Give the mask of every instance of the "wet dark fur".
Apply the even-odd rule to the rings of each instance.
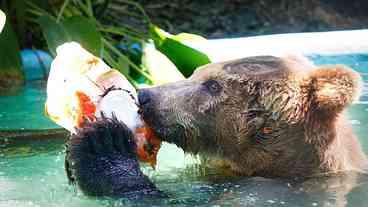
[[[127,128],[125,124],[121,123],[114,118],[110,119],[104,117],[92,123],[88,123],[68,140],[66,147],[66,154],[65,165],[68,177],[71,182],[77,184],[85,194],[93,196],[107,196],[116,197],[137,198],[151,196],[165,196],[162,192],[158,190],[148,177],[143,174],[140,168],[135,151],[135,145],[132,132]]]
[[[166,141],[174,143],[189,153],[201,154],[218,161],[222,165],[243,176],[254,176],[296,178],[304,178],[320,174],[337,173],[343,171],[364,171],[367,163],[366,158],[361,149],[360,145],[343,113],[344,109],[358,96],[360,76],[350,69],[342,66],[332,66],[317,68],[302,59],[262,56],[208,65],[199,69],[187,80],[148,89],[144,89],[139,92],[139,100],[143,117],[159,137]],[[67,144],[66,167],[70,181],[77,184],[87,195],[121,197],[164,196],[140,170],[136,155],[132,132],[123,124],[114,119],[101,118],[94,123],[89,123],[70,138]]]
[[[351,129],[351,125],[344,116],[344,109],[358,97],[360,80],[359,74],[348,68],[340,65],[317,67],[302,57],[291,57],[281,58],[269,56],[260,56],[207,65],[197,69],[189,79],[160,86],[141,90],[139,94],[143,117],[148,124],[152,126],[157,135],[166,141],[174,143],[189,153],[199,154],[218,160],[238,174],[245,176],[287,177],[307,177],[322,173],[345,171],[364,171],[367,164],[366,158],[355,135]]]

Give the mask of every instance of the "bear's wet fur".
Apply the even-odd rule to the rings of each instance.
[[[282,58],[270,56],[256,56],[225,62],[206,65],[196,70],[189,79],[160,86],[141,90],[139,94],[139,100],[142,106],[142,115],[144,119],[154,130],[157,136],[168,142],[174,143],[189,153],[199,154],[219,160],[237,174],[245,176],[283,177],[289,178],[298,177],[307,177],[327,173],[336,173],[342,171],[364,171],[367,165],[367,159],[362,151],[358,140],[351,129],[351,125],[344,115],[344,111],[352,102],[358,98],[361,88],[361,78],[359,74],[346,66],[338,65],[331,65],[318,67],[302,56],[291,56]]]
[[[241,176],[260,176],[274,178],[303,178],[326,174],[348,171],[366,172],[367,160],[344,112],[349,105],[360,96],[361,79],[358,73],[349,68],[339,65],[317,67],[302,57],[287,57],[257,56],[226,62],[206,65],[198,69],[189,79],[139,91],[139,99],[143,118],[153,129],[157,136],[182,148],[188,153],[199,154],[215,160]],[[134,151],[135,145],[132,132],[123,124],[114,119],[102,118],[93,123],[89,123],[70,138],[67,145],[66,168],[69,179],[77,184],[86,194],[98,196],[102,195],[124,197],[147,195],[164,196],[141,171]]]
[[[151,196],[156,197],[163,197],[166,195],[159,190],[155,186],[149,179],[140,169],[140,167],[135,150],[136,146],[131,130],[125,124],[120,122],[115,118],[110,119],[102,116],[102,118],[98,118],[96,122],[86,122],[86,125],[71,136],[66,145],[66,153],[65,166],[68,178],[71,183],[77,184],[80,189],[86,194],[92,196],[124,197],[132,199]]]

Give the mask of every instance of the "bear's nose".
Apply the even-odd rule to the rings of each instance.
[[[138,99],[139,105],[143,106],[149,103],[150,102],[151,102],[152,97],[151,92],[147,89],[142,89],[138,91]]]

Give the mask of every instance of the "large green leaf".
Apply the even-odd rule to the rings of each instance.
[[[49,49],[54,56],[56,55],[56,48],[60,45],[66,42],[71,41],[71,39],[67,33],[64,27],[61,23],[57,23],[55,18],[52,17],[47,15],[46,15],[39,17],[38,22],[42,29],[45,38]]]
[[[97,30],[95,24],[91,21],[84,17],[80,16],[74,16],[66,19],[58,23],[54,17],[44,15],[40,17],[38,21],[42,29],[49,48],[51,52],[55,55],[56,48],[60,45],[66,42],[71,41],[75,41],[79,43],[86,49],[95,55],[100,56],[102,46],[101,35]]]
[[[154,25],[150,25],[150,33],[151,37],[154,41],[155,45],[157,49],[168,57],[176,66],[185,77],[189,77],[194,71],[198,67],[207,64],[211,62],[208,56],[205,54],[185,44],[185,40],[189,42],[192,38],[195,41],[201,40],[205,40],[204,38],[197,35],[185,33],[177,35],[173,35],[166,32]]]
[[[143,48],[142,65],[148,70],[152,77],[152,81],[154,85],[159,85],[167,83],[181,80],[185,79],[183,75],[170,60],[166,56],[156,49],[154,45],[150,43],[147,43],[143,45]]]
[[[97,29],[95,24],[90,20],[84,17],[80,16],[74,16],[64,20],[63,23],[65,29],[71,40],[74,41],[78,42],[86,49],[90,52],[97,56],[100,56],[102,46],[101,35]]]
[[[119,65],[118,70],[125,76],[129,76],[130,71],[129,66],[129,64],[126,60],[126,59],[120,57],[119,59],[118,57],[118,67]]]
[[[158,50],[165,54],[176,66],[182,73],[185,77],[189,77],[194,71],[194,70],[200,66],[207,64],[211,62],[207,55],[178,41],[175,40],[170,38],[166,38],[166,39],[160,47],[158,47]]]
[[[16,85],[24,81],[24,75],[22,69],[22,65],[21,65],[19,45],[17,40],[16,35],[11,26],[9,22],[6,22],[3,30],[0,36],[0,87],[7,87],[11,86]]]
[[[12,1],[14,8],[15,6],[16,25],[14,25],[14,30],[19,34],[25,34],[26,30],[26,14],[28,7],[27,9],[26,1]],[[24,43],[24,39],[26,38],[26,35],[21,35],[19,36],[18,37],[20,42],[22,45],[22,40]]]

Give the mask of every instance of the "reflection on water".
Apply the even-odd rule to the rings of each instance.
[[[0,207],[5,206],[58,206],[86,206],[90,207],[97,206],[163,206],[167,205],[174,206],[285,206],[289,207],[300,206],[368,206],[365,201],[368,196],[368,175],[351,173],[311,179],[302,184],[292,183],[285,181],[260,178],[238,178],[223,176],[213,169],[205,169],[196,165],[184,167],[180,165],[154,171],[148,167],[144,169],[147,173],[162,190],[170,194],[170,199],[146,200],[132,203],[126,200],[97,199],[84,196],[74,188],[68,185],[64,171],[64,155],[63,141],[21,142],[13,143],[9,142],[0,142]],[[365,92],[360,101],[349,109],[348,113],[354,128],[362,143],[364,149],[368,154],[368,141],[365,137],[368,133],[368,87],[366,87]],[[318,64],[325,64],[344,63],[356,69],[363,74],[364,81],[368,84],[368,55],[349,55],[351,56],[327,57],[313,56],[312,58]],[[161,156],[173,157],[169,151]]]

